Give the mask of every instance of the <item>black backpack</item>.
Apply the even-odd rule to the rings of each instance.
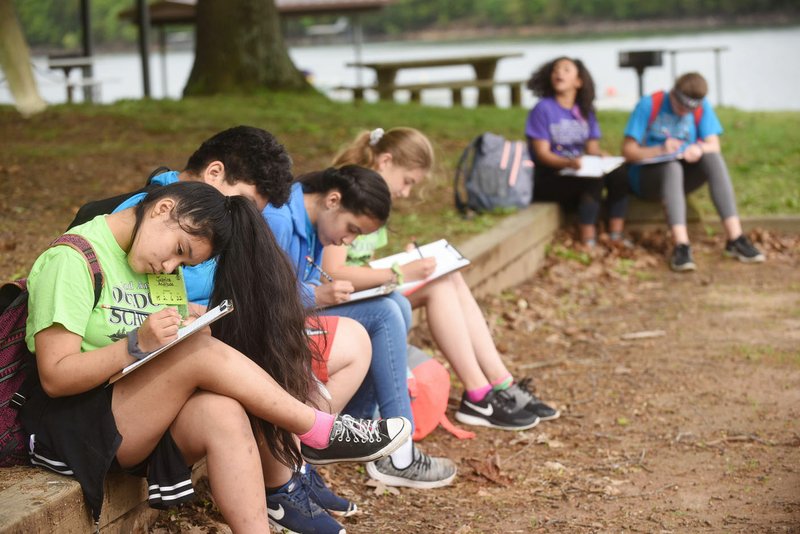
[[[533,163],[529,157],[528,149],[524,141],[510,141],[498,135],[486,132],[473,139],[463,152],[456,169],[454,180],[455,207],[465,216],[469,210],[477,212],[490,211],[496,208],[521,208],[530,204],[533,191]]]
[[[144,187],[134,191],[125,193],[108,198],[91,201],[81,206],[73,220],[66,229],[69,230],[76,226],[83,224],[91,220],[98,215],[103,215],[112,213],[118,206],[131,197],[141,193],[148,193],[161,185],[152,183],[153,178],[165,172],[169,172],[170,169],[162,166],[154,170],[149,176]]]

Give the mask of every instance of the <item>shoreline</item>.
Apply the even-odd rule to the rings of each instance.
[[[582,38],[616,38],[622,35],[630,35],[660,33],[672,34],[694,32],[749,30],[761,28],[773,28],[790,27],[800,25],[800,11],[790,14],[780,13],[731,17],[708,17],[685,19],[650,19],[634,21],[574,21],[567,25],[552,26],[533,26],[497,28],[455,27],[423,30],[403,34],[400,40],[441,41],[483,39],[490,38],[542,38],[569,39]],[[389,40],[397,39],[397,36],[387,36]]]
[[[364,44],[371,43],[414,41],[437,43],[500,39],[549,39],[553,40],[598,39],[611,39],[627,36],[662,34],[669,35],[701,31],[705,32],[747,30],[800,26],[800,9],[793,13],[777,13],[724,17],[707,17],[683,19],[651,19],[632,21],[605,21],[579,20],[563,25],[508,27],[478,27],[462,24],[390,35],[364,35]],[[335,44],[348,44],[352,42],[349,34],[321,38],[311,38],[303,36],[289,36],[284,39],[288,47],[321,46]],[[137,51],[136,42],[95,45],[95,54],[125,53]],[[64,54],[64,50],[51,47],[31,46],[31,55],[44,56],[51,54]],[[192,32],[192,39],[187,42],[169,44],[168,49],[173,51],[194,49]],[[150,46],[150,53],[158,53],[158,47],[155,43]]]

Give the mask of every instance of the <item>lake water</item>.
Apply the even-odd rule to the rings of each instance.
[[[505,40],[453,43],[418,43],[406,42],[366,43],[361,58],[366,61],[455,56],[488,53],[522,52],[523,57],[503,59],[498,65],[496,76],[499,80],[526,79],[537,66],[557,56],[565,55],[581,58],[587,65],[595,78],[599,108],[631,109],[638,98],[638,79],[633,69],[617,67],[619,51],[668,49],[728,47],[721,55],[721,80],[716,79],[713,52],[681,52],[675,58],[677,74],[695,69],[702,72],[710,83],[709,98],[714,105],[722,104],[746,110],[800,110],[800,59],[796,56],[800,48],[800,27],[784,28],[713,32],[677,35],[586,40]],[[354,60],[354,48],[347,45],[292,47],[290,53],[297,67],[310,72],[315,85],[335,99],[350,99],[349,93],[332,91],[335,86],[357,84],[358,72],[345,64]],[[126,98],[140,98],[142,94],[141,69],[138,54],[96,55],[93,77],[102,81],[100,100],[105,103]],[[166,62],[168,74],[165,96],[179,99],[193,63],[193,51],[168,51]],[[62,71],[48,71],[45,57],[33,57],[35,73],[43,99],[51,103],[61,103],[67,99]],[[473,78],[470,66],[399,71],[397,83]],[[664,53],[664,66],[647,68],[644,77],[644,93],[672,86],[672,56]],[[151,93],[155,99],[164,97],[160,54],[151,53]],[[422,93],[423,104],[450,106],[450,93],[446,90],[431,90]],[[509,105],[508,90],[498,89],[494,92],[500,106]],[[0,103],[12,102],[7,84],[0,85]],[[473,106],[477,97],[476,90],[464,92],[464,105]],[[368,84],[375,80],[372,71],[366,70],[360,74],[363,82]],[[527,89],[523,94],[523,103],[527,108],[535,102],[534,98]],[[398,101],[407,99],[407,95],[397,92]],[[77,70],[71,76],[78,78]]]

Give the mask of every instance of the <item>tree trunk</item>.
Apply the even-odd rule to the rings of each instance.
[[[0,67],[4,72],[17,109],[23,116],[27,117],[43,111],[47,105],[40,95],[31,67],[29,50],[23,34],[11,0],[0,0]]]
[[[288,54],[280,27],[279,14],[273,0],[198,0],[196,11],[196,33],[195,62],[184,92],[184,96],[219,94],[226,93],[252,93],[262,89],[305,90],[311,87],[295,66]]]

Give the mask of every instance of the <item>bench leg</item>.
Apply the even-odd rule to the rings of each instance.
[[[459,88],[451,88],[452,100],[452,107],[458,107],[462,106],[462,90]]]
[[[411,102],[416,103],[420,103],[421,101],[421,90],[410,90],[410,98]]]
[[[510,87],[510,91],[511,105],[515,107],[521,107],[521,84],[512,84],[508,87]]]

